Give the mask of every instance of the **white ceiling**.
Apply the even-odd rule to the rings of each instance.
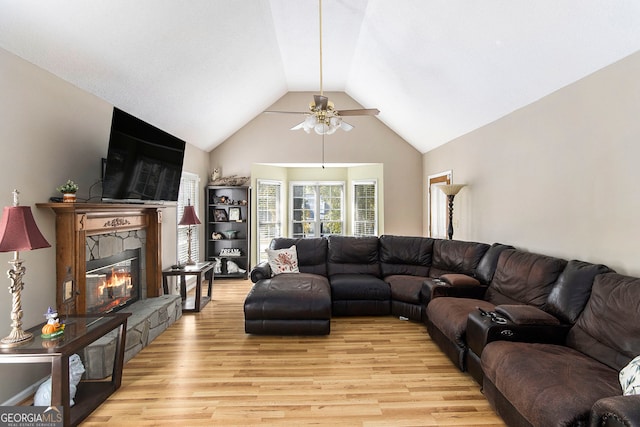
[[[345,92],[365,108],[380,108],[379,119],[423,153],[499,118],[612,63],[640,50],[640,0],[323,0],[324,90]],[[289,91],[319,91],[318,0],[0,0],[0,46],[85,90],[209,152]]]

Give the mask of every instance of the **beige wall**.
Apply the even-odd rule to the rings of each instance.
[[[35,207],[35,203],[46,202],[52,196],[59,196],[54,187],[71,178],[81,186],[77,197],[84,199],[91,197],[97,202],[101,195],[101,187],[96,185],[89,196],[89,188],[101,178],[101,158],[106,157],[112,110],[112,105],[71,85],[39,68],[1,49],[0,50],[0,142],[3,150],[0,159],[0,206],[9,206],[12,201],[11,191],[16,187],[21,193],[21,205],[31,205],[36,222],[52,248],[19,253],[26,265],[25,286],[22,293],[23,325],[25,329],[42,322],[47,306],[55,306],[55,217],[52,211]],[[0,365],[2,384],[0,388],[0,403],[4,402],[47,373],[46,369]],[[163,262],[166,267],[175,261],[175,207],[164,209],[163,242]],[[187,147],[185,170],[202,174],[202,183],[206,185],[208,166],[208,155],[192,146]],[[0,333],[4,338],[10,331],[11,298],[8,291],[9,281],[6,277],[0,280],[0,287],[4,295],[0,296]],[[0,264],[7,266],[12,254],[0,254]]]
[[[384,173],[384,182],[380,183],[384,198],[384,232],[388,234],[411,235],[422,235],[422,162],[420,153],[374,117],[349,117],[346,121],[356,127],[350,133],[339,130],[334,134],[325,137],[325,163],[381,163]],[[321,137],[313,133],[308,135],[303,131],[289,131],[291,127],[301,122],[304,116],[265,113],[258,116],[210,153],[211,168],[221,166],[223,176],[237,175],[250,176],[253,163],[310,163],[318,165],[322,160]],[[268,109],[283,111],[305,111],[313,96],[312,92],[294,92],[286,95]],[[355,101],[343,93],[325,93],[339,109],[362,108]],[[317,166],[319,180],[324,170]]]
[[[637,242],[640,231],[640,169],[637,164],[640,157],[640,78],[640,52],[629,57],[503,118],[424,155],[424,183],[427,176],[445,170],[453,170],[453,183],[465,183],[470,186],[456,196],[454,214],[459,224],[454,236],[460,239],[509,243],[527,250],[571,259],[575,258],[606,264],[622,273],[640,275]]]

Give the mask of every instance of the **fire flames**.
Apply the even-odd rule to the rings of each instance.
[[[131,297],[131,292],[133,288],[132,278],[129,271],[117,270],[112,268],[111,273],[106,279],[100,282],[101,284],[97,286],[97,300],[101,305],[101,311],[107,312],[116,307],[122,304]]]

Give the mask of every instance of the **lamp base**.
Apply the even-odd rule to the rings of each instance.
[[[10,348],[17,347],[21,345],[25,344],[33,340],[33,334],[29,332],[24,331],[20,329],[14,329],[9,336],[5,337],[0,340],[0,348]]]
[[[197,263],[193,260],[191,259],[187,259],[189,260],[185,261],[185,265],[194,265]]]

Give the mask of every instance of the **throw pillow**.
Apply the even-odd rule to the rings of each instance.
[[[273,276],[284,273],[299,273],[297,254],[296,246],[294,245],[289,248],[276,250],[271,249],[267,249],[268,261],[272,271]]]
[[[629,364],[622,369],[619,375],[620,382],[624,395],[633,395],[640,394],[640,355],[632,360]]]

